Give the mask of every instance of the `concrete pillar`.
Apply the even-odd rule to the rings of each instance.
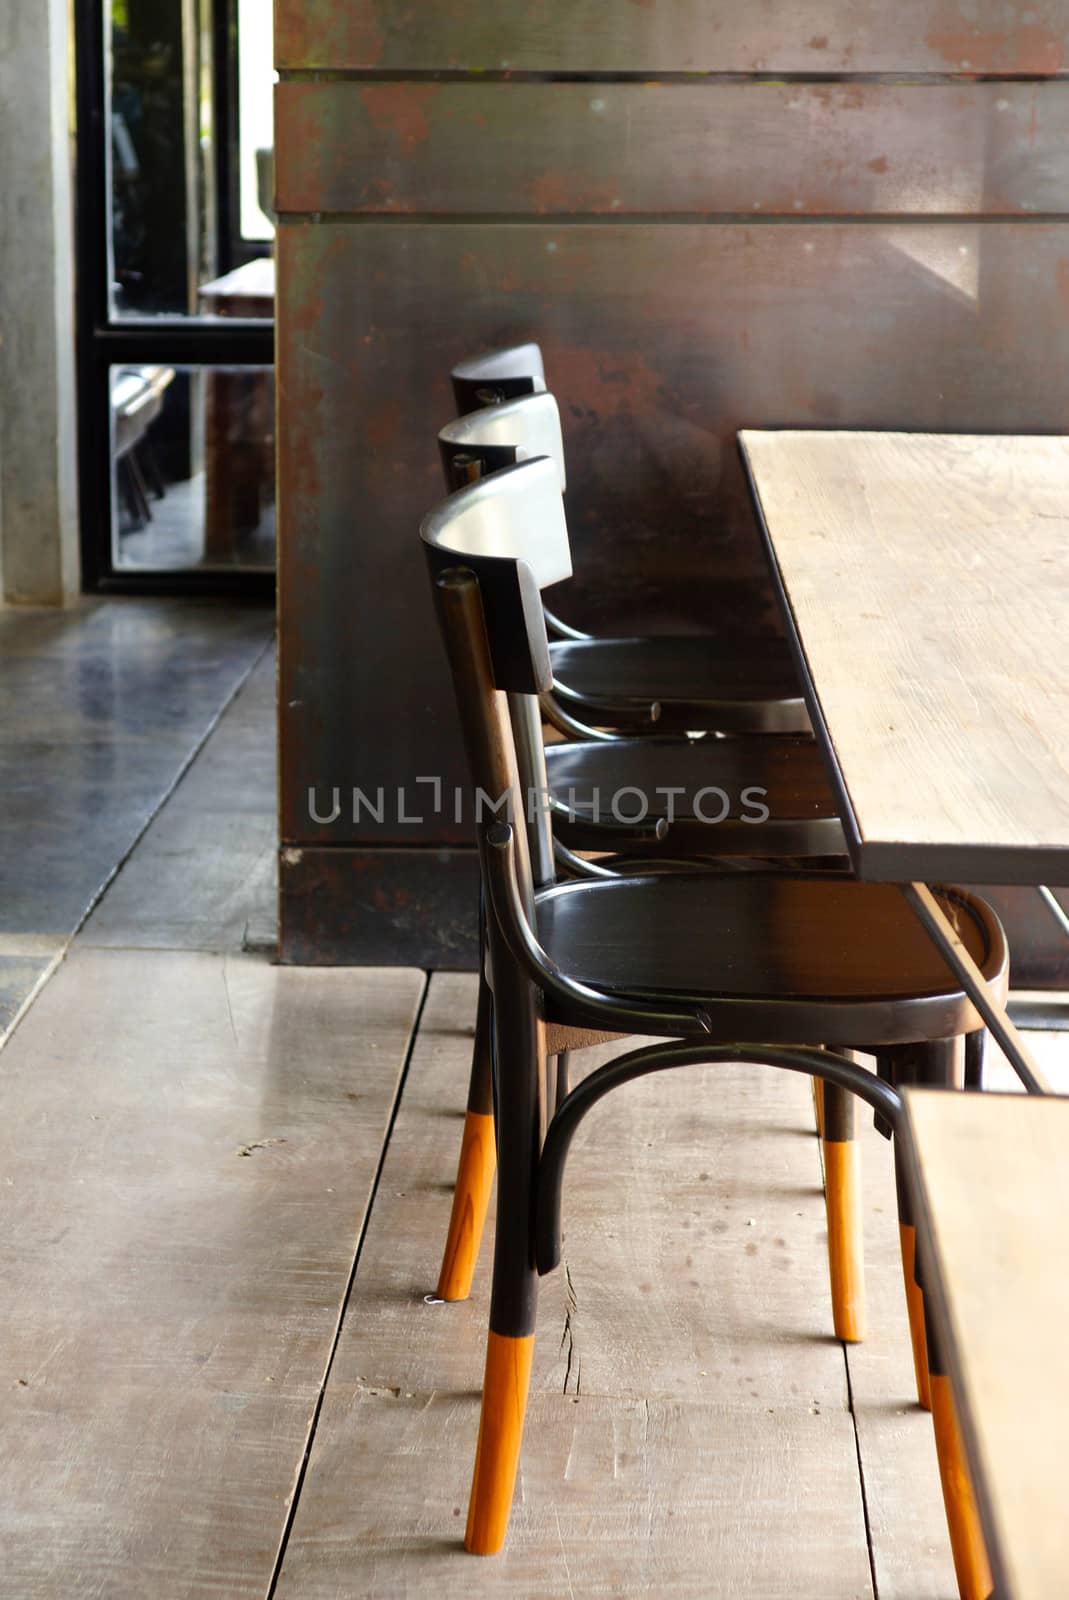
[[[0,588],[7,603],[58,604],[79,588],[76,457],[73,222],[71,187],[71,129],[70,22],[67,0],[2,0],[0,7]]]

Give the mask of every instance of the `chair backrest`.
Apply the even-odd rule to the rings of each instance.
[[[447,489],[455,489],[503,466],[546,455],[557,464],[562,492],[566,486],[564,450],[559,411],[555,398],[547,391],[506,401],[459,417],[440,430],[438,440]]]
[[[503,469],[453,494],[425,517],[420,530],[434,585],[436,607],[453,678],[474,789],[497,799],[509,792],[509,817],[527,837],[528,873],[532,862],[537,884],[553,878],[552,834],[545,803],[546,775],[537,695],[548,690],[552,682],[547,637],[538,584],[526,555],[545,537],[567,543],[567,530],[555,463],[544,457]]]
[[[545,456],[538,458],[538,470],[518,477],[512,465],[479,479],[450,498],[426,518],[421,531],[425,544],[449,549],[454,556],[504,558],[525,563],[539,590],[566,579],[572,575],[571,552],[556,463]],[[520,464],[535,467],[534,460]]]
[[[538,694],[549,690],[552,682],[546,630],[539,595],[540,587],[570,574],[567,528],[556,468],[548,458],[539,458],[500,470],[452,494],[425,517],[419,531],[433,575],[455,568],[473,571],[479,583],[495,688],[513,693]]]
[[[485,352],[458,364],[450,371],[457,413],[464,413],[513,398],[544,391],[546,387],[543,360],[540,348],[536,343],[526,343]]]

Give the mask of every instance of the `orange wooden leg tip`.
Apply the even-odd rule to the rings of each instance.
[[[857,1140],[827,1140],[823,1143],[828,1233],[829,1262],[835,1335],[846,1342],[859,1342],[867,1336],[866,1318],[861,1197],[860,1147]]]
[[[464,1300],[470,1292],[481,1241],[496,1164],[494,1119],[492,1115],[468,1111],[466,1115],[449,1227],[437,1288],[438,1297],[447,1301]]]
[[[899,1228],[902,1265],[918,1401],[923,1410],[931,1411],[931,1401],[923,1293],[915,1278],[916,1232],[914,1225],[900,1223]]]
[[[488,1555],[498,1553],[504,1544],[512,1503],[526,1409],[534,1341],[534,1335],[518,1338],[499,1335],[491,1331],[488,1337],[480,1426],[464,1547],[472,1554]]]
[[[812,1083],[813,1098],[817,1133],[822,1139],[824,1130],[824,1080],[814,1076]]]
[[[931,1405],[939,1467],[952,1553],[958,1585],[960,1600],[989,1600],[993,1589],[993,1582],[970,1476],[961,1440],[949,1379],[944,1376],[931,1374],[930,1379]]]

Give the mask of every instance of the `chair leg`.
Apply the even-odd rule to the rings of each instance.
[[[928,1362],[930,1334],[925,1315],[922,1264],[917,1247],[916,1221],[898,1144],[896,1140],[894,1154],[901,1254],[918,1402],[923,1409],[932,1411],[932,1388]],[[884,1055],[892,1060],[894,1083],[899,1087],[920,1084],[944,1088],[963,1087],[963,1053],[958,1038],[951,1038],[895,1048]]]
[[[534,1342],[533,1331],[527,1336],[499,1335],[492,1329],[488,1332],[480,1424],[464,1548],[471,1554],[490,1555],[498,1553],[504,1544],[512,1505],[527,1403]]]
[[[928,1338],[928,1362],[930,1373],[932,1412],[937,1455],[947,1523],[960,1600],[988,1600],[993,1590],[993,1581],[970,1474],[964,1450],[952,1392],[940,1344],[929,1319]]]
[[[499,1162],[493,1286],[479,1433],[464,1547],[473,1554],[494,1555],[504,1544],[513,1499],[532,1364],[538,1281],[533,1265],[531,1230],[532,1200],[542,1114],[544,1060],[541,1031],[529,993],[502,993],[495,995],[494,1022],[498,1064],[498,1136]]]
[[[980,1029],[965,1036],[964,1086],[967,1091],[982,1091],[985,1087],[985,1071],[988,1035],[986,1029]]]
[[[900,1249],[918,1402],[924,1410],[930,1411],[932,1407],[923,1292],[917,1274],[916,1229],[911,1197],[905,1177],[899,1144],[895,1140],[894,1151],[895,1171],[898,1207]]]
[[[132,449],[125,458],[129,469],[131,483],[133,487],[136,499],[141,509],[141,515],[145,526],[153,521],[153,516],[146,487],[137,454],[136,449]]]
[[[157,499],[164,499],[166,492],[166,485],[159,466],[159,462],[149,436],[145,435],[135,448],[144,479],[152,490]]]
[[[823,1138],[824,1110],[824,1080],[818,1077],[813,1077],[812,1084],[816,1130],[818,1137]]]
[[[920,1079],[921,1083],[944,1089],[955,1089],[962,1090],[965,1086],[965,1064],[967,1035],[929,1042],[922,1047]]]
[[[899,1143],[896,1138],[893,1143],[900,1248],[905,1296],[918,1402],[922,1409],[930,1411],[931,1407],[923,1292],[918,1276],[915,1218]],[[885,1047],[877,1052],[880,1070],[897,1089],[915,1085],[925,1073],[925,1045],[917,1044]]]
[[[558,1109],[570,1091],[570,1051],[561,1051],[556,1058],[556,1065],[554,1091],[555,1095],[555,1109]]]
[[[829,1258],[835,1336],[847,1342],[859,1342],[866,1337],[866,1328],[860,1150],[855,1127],[855,1096],[842,1088],[825,1081],[823,1088],[823,1143]]]
[[[476,1267],[496,1164],[493,1104],[491,1035],[492,1021],[492,994],[486,982],[480,979],[477,1017],[467,1106],[450,1221],[438,1279],[437,1295],[446,1302],[467,1299]]]

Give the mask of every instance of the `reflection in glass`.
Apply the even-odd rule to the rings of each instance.
[[[243,241],[267,241],[274,237],[274,227],[271,214],[273,194],[273,0],[238,0],[238,64],[239,188],[240,234]]]
[[[143,365],[114,368],[111,375],[113,562],[117,570],[272,569],[274,564],[274,371],[266,367],[176,367]]]
[[[189,314],[196,309],[198,284],[213,273],[216,255],[211,98],[201,93],[201,84],[211,76],[210,0],[111,0],[105,17],[109,44],[111,237],[113,310],[120,315]]]
[[[104,0],[109,122],[109,169],[112,312],[115,316],[196,315],[215,310],[201,302],[201,290],[227,267],[268,251],[275,231],[271,220],[273,144],[272,0]],[[227,99],[237,90],[228,115],[232,128],[218,194],[215,104],[220,92]],[[231,6],[228,54],[236,50],[236,61],[213,59],[213,15],[220,3]]]

